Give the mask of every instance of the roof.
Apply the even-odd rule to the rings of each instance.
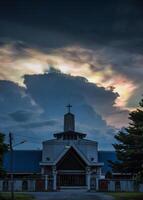
[[[102,168],[102,173],[106,174],[106,172],[111,171],[112,171],[111,167],[109,165],[108,160],[117,161],[117,159],[115,151],[98,151],[98,162],[103,162],[104,164],[104,166]]]
[[[59,138],[60,138],[65,135],[76,135],[82,138],[86,137],[86,134],[75,131],[66,131],[62,132],[56,133],[55,132],[54,137]]]
[[[13,172],[16,173],[40,173],[41,171],[39,163],[41,162],[42,158],[42,151],[40,150],[15,150],[13,153]],[[3,159],[4,170],[7,170],[5,171],[10,172],[10,152],[6,152]]]
[[[41,173],[40,164],[42,160],[42,151],[40,150],[15,150],[14,153],[14,173]],[[98,154],[98,162],[100,163],[104,163],[104,165],[102,168],[102,173],[106,174],[107,171],[112,171],[110,167],[109,168],[108,160],[112,160],[113,161],[117,160],[116,155],[114,151],[99,151]],[[4,169],[8,172],[10,172],[10,152],[6,152],[8,153],[5,153],[3,161]]]
[[[57,159],[56,158],[55,165],[69,150],[69,149],[73,148],[79,155],[84,161],[87,165],[90,165],[90,163],[85,156],[81,153],[79,149],[78,148],[77,149],[75,145],[71,145],[70,148],[64,149],[66,150],[62,152],[62,155],[61,153]]]

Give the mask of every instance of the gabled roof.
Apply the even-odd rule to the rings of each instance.
[[[39,163],[41,162],[42,158],[42,151],[40,150],[15,150],[13,153],[13,172],[16,173],[40,173],[41,171]],[[10,173],[10,152],[6,152],[3,159],[3,166],[5,171],[9,173]]]
[[[90,163],[87,159],[81,152],[82,151],[78,151],[80,150],[76,148],[75,145],[71,145],[71,147],[70,145],[68,149],[67,147],[57,158],[54,163],[55,166],[59,161],[69,150],[71,148],[73,148],[84,161],[87,165],[90,165]]]
[[[75,136],[73,135],[77,136],[82,139],[86,137],[86,134],[74,131],[65,131],[63,132],[55,133],[54,136],[55,138],[59,138],[63,137],[67,135],[72,135]]]
[[[15,150],[14,153],[14,173],[40,173],[41,171],[40,167],[40,163],[42,160],[42,151],[40,150]],[[109,167],[108,160],[117,161],[117,157],[116,156],[115,151],[98,151],[98,162],[104,163],[104,165],[102,168],[102,173],[106,174],[107,171],[111,171],[113,170]],[[8,172],[10,172],[10,152],[6,152],[3,159],[3,163],[4,169]],[[79,151],[74,147],[77,152],[81,157],[82,159],[83,157],[83,156],[81,152],[79,154]],[[62,157],[62,153],[57,159],[57,161]],[[63,152],[64,155],[67,152]],[[86,162],[90,162],[88,161],[86,160]]]

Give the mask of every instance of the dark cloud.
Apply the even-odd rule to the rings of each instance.
[[[105,119],[104,121],[101,115],[102,114],[98,114],[93,108],[92,105],[90,105],[86,103],[84,104],[83,102],[80,107],[80,105],[78,106],[77,107],[77,112],[79,113],[78,116],[81,112],[83,114],[81,115],[80,116],[80,121],[81,123],[86,122],[88,120],[88,121],[88,125],[86,126],[93,126],[93,125],[98,129],[99,127],[99,130],[102,126],[102,128],[106,128],[107,125]],[[89,119],[90,119],[89,121],[88,118]],[[84,100],[83,101],[84,103]]]
[[[1,114],[4,113],[4,114],[6,113],[15,112],[17,110],[22,110],[25,106],[28,109],[33,109],[35,106],[33,104],[31,97],[26,94],[26,92],[25,88],[21,87],[17,84],[14,83],[10,81],[0,80],[0,106]]]
[[[82,77],[76,77],[68,75],[61,73],[57,72],[59,73],[52,73],[41,75],[25,75],[24,79],[25,81],[24,82],[27,88],[27,90],[32,97],[36,102],[38,104],[48,112],[53,113],[56,117],[56,114],[62,111],[64,106],[70,101],[73,104],[81,106],[81,105],[92,105],[94,109],[98,112],[96,113],[108,114],[112,112],[115,101],[118,96],[118,94],[108,90],[108,91],[104,88],[103,87],[99,87],[95,84],[87,81],[88,80]],[[89,111],[86,106],[85,107],[85,108],[89,113]],[[52,109],[54,104],[54,108],[55,109],[51,110]]]
[[[86,1],[47,0],[49,1],[2,0],[0,3],[0,25],[1,29],[0,36],[0,47],[2,47],[1,55],[2,56],[0,78],[18,82],[17,78],[26,73],[23,69],[16,66],[14,70],[11,64],[13,60],[17,60],[20,58],[30,57],[29,49],[36,50],[41,53],[43,52],[47,55],[58,55],[72,61],[76,63],[87,67],[91,73],[104,72],[110,67],[112,74],[105,72],[103,81],[109,81],[119,75],[136,86],[136,90],[131,96],[127,103],[130,107],[135,106],[135,103],[142,92],[142,77],[143,29],[142,25],[143,21],[143,14],[142,10],[143,2],[139,0],[115,0],[104,0],[96,1],[90,0]],[[63,115],[64,113],[63,108],[69,102],[73,104],[73,111],[76,115],[78,129],[91,132],[92,138],[96,126],[97,138],[101,141],[104,136],[107,137],[107,142],[111,141],[111,136],[114,132],[107,124],[107,119],[118,121],[128,114],[128,110],[122,111],[115,107],[115,102],[120,95],[112,90],[108,90],[93,83],[87,81],[86,77],[75,77],[61,73],[51,69],[49,74],[39,75],[25,75],[24,80],[26,88],[20,86],[9,81],[0,81],[0,106],[1,114],[0,119],[1,123],[0,128],[7,131],[11,128],[14,131],[16,131],[14,127],[18,127],[16,132],[26,130],[26,125],[32,132],[32,127],[34,133],[41,128],[41,134],[46,135],[47,131],[46,129],[50,121],[54,119],[58,119],[59,123],[48,127],[49,131],[62,129]],[[72,51],[67,48],[72,46],[76,47]],[[47,64],[54,64],[53,59],[51,62],[47,60]],[[21,122],[26,124],[20,127]],[[8,75],[4,72],[8,70]],[[114,89],[114,84],[110,86]],[[5,124],[2,122],[6,119]],[[6,55],[4,60],[4,53]]]
[[[52,118],[56,118],[60,119],[61,123],[63,124],[63,117],[64,112],[63,108],[70,102],[73,106],[73,111],[76,116],[76,124],[77,130],[85,132],[89,132],[92,128],[96,128],[102,132],[100,133],[105,133],[111,127],[107,125],[108,117],[110,122],[115,121],[117,125],[122,118],[128,115],[128,111],[122,111],[114,107],[115,101],[119,95],[110,90],[106,90],[105,88],[97,86],[97,85],[87,81],[85,78],[76,76],[76,77],[58,72],[54,71],[49,73],[42,75],[27,75],[23,78],[25,78],[25,84],[28,92],[39,106],[44,110],[47,116],[52,116]]]
[[[52,54],[55,50],[60,49],[61,53],[66,58],[72,59],[72,61],[83,64],[87,59],[92,71],[96,72],[99,66],[94,63],[89,62],[95,55],[100,65],[100,71],[110,65],[117,74],[119,73],[124,76],[142,85],[141,78],[142,80],[142,61],[140,65],[136,59],[140,56],[142,57],[143,49],[143,34],[142,21],[143,23],[142,1],[129,0],[123,1],[104,0],[98,1],[68,1],[63,0],[59,2],[57,1],[33,1],[26,1],[22,0],[18,1],[14,0],[10,1],[0,1],[0,27],[4,27],[1,30],[0,37],[1,45],[4,41],[8,43],[13,43],[13,57],[28,56],[26,49],[28,48],[36,48],[49,54]],[[62,50],[63,47],[74,46],[78,45],[85,48],[87,50],[92,50],[92,52],[82,52],[82,60],[79,55],[81,52],[67,52]],[[111,77],[107,76],[108,80]]]
[[[19,110],[17,111],[9,114],[9,115],[12,119],[18,122],[24,122],[29,121],[33,119],[33,121],[36,114],[37,116],[37,113],[32,112],[34,111],[23,110]]]
[[[24,47],[37,48],[44,52],[50,52],[54,49],[64,47],[70,45],[74,43],[74,36],[71,36],[66,33],[62,33],[62,32],[47,28],[46,30],[40,29],[38,28],[40,27],[34,27],[30,25],[25,25],[21,23],[13,22],[15,21],[10,21],[0,20],[0,27],[3,27],[3,29],[1,29],[0,38],[1,43],[3,46],[3,43],[13,43],[19,46],[19,42],[20,43],[20,47],[18,47],[22,49]]]
[[[94,1],[90,0],[86,1],[79,0],[79,1],[68,1],[63,0],[59,2],[60,1],[26,1],[22,0],[18,1],[14,0],[10,1],[1,1],[0,12],[0,18],[4,21],[1,32],[1,37],[6,37],[23,41],[31,42],[36,45],[36,43],[41,46],[45,47],[47,43],[45,42],[49,40],[49,45],[60,47],[59,46],[68,44],[73,43],[81,43],[87,46],[100,45],[104,45],[108,46],[111,45],[116,46],[120,48],[126,49],[128,52],[132,48],[133,51],[142,51],[143,39],[142,35],[143,31],[142,24],[143,19],[142,6],[142,2],[133,0],[120,1],[109,0],[108,2],[105,0],[98,1]]]
[[[76,77],[69,75],[64,74],[59,71],[52,69],[49,73],[41,75],[25,75],[24,79],[25,81],[26,88],[21,87],[16,84],[9,81],[0,81],[1,94],[0,92],[1,102],[0,107],[2,110],[0,121],[3,122],[3,120],[7,118],[6,123],[1,123],[0,130],[7,132],[11,131],[15,133],[16,138],[21,137],[20,134],[24,131],[29,135],[33,136],[40,139],[43,138],[43,139],[51,137],[51,133],[58,132],[63,130],[63,116],[66,111],[64,108],[69,102],[73,104],[73,113],[75,113],[76,119],[76,129],[79,131],[86,132],[89,137],[96,139],[100,136],[100,141],[102,141],[103,135],[107,136],[107,143],[110,144],[110,140],[109,139],[114,133],[108,125],[103,114],[104,109],[106,114],[114,112],[118,114],[118,110],[113,107],[113,105],[118,95],[114,92],[105,90],[103,87],[99,87],[95,84],[88,82],[86,78],[80,77]],[[93,134],[92,130],[96,128],[97,133],[101,134]]]
[[[22,127],[26,129],[40,128],[43,127],[53,126],[57,125],[57,121],[55,120],[50,120],[46,121],[36,122],[30,123],[19,125]]]

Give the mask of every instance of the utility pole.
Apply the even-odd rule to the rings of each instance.
[[[11,200],[14,200],[14,183],[13,168],[13,140],[12,133],[9,133],[9,138],[10,152],[10,170],[11,178],[10,176],[11,180]]]

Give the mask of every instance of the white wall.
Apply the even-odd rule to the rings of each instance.
[[[120,182],[120,187],[119,191],[124,192],[133,192],[135,189],[134,185],[134,181],[132,180],[109,180],[108,185],[108,191],[118,191],[116,187],[116,181],[119,182]]]
[[[14,190],[18,192],[22,191],[22,184],[23,180],[17,179],[19,180],[14,180]],[[27,180],[28,182],[28,191],[35,191],[35,180]],[[0,191],[3,191],[3,180],[0,180]],[[11,187],[11,183],[9,179],[8,184],[8,191],[10,191]]]
[[[20,180],[15,180],[14,183],[14,190],[17,191],[22,191],[22,181]]]
[[[143,184],[140,184],[139,187],[139,191],[142,192],[143,192]]]

